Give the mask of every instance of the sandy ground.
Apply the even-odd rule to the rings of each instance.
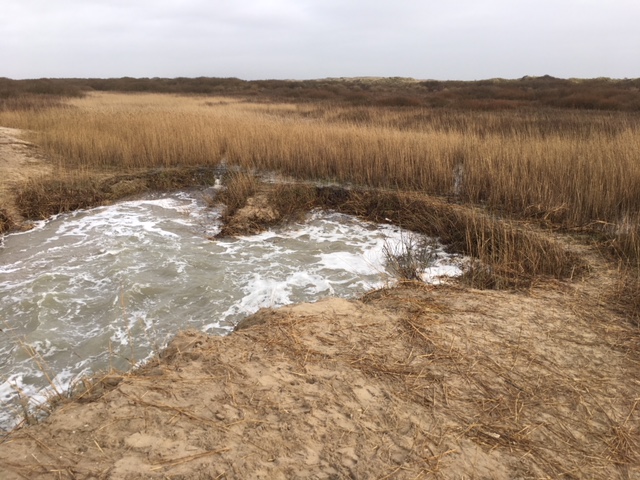
[[[356,302],[336,299],[259,312],[229,337],[210,337],[197,332],[181,332],[160,358],[138,372],[120,378],[112,375],[97,383],[84,397],[63,403],[44,423],[14,431],[0,445],[0,469],[3,479],[78,478],[140,479],[145,478],[494,478],[639,478],[640,373],[638,331],[610,312],[600,297],[599,273],[572,284],[547,283],[521,293],[471,290],[454,286],[432,287],[414,284],[373,292]]]
[[[0,209],[5,209],[15,221],[21,220],[15,208],[11,192],[11,188],[18,183],[37,176],[49,174],[52,170],[51,165],[47,163],[34,145],[21,139],[21,130],[4,127],[0,127]]]
[[[219,479],[357,478],[396,479],[441,478],[445,479],[640,478],[640,345],[638,329],[611,309],[606,297],[616,278],[616,270],[589,248],[566,240],[567,247],[578,251],[592,266],[587,276],[569,282],[543,281],[523,292],[480,291],[453,285],[429,286],[413,283],[373,292],[356,301],[334,299],[259,312],[228,337],[211,337],[192,331],[180,333],[165,352],[141,370],[123,375],[112,373],[87,383],[88,391],[72,400],[62,398],[53,413],[39,424],[18,429],[0,440],[0,479]]]

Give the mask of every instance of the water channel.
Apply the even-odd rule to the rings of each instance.
[[[0,250],[0,429],[9,429],[20,420],[20,398],[36,405],[52,393],[52,385],[63,394],[80,377],[111,368],[125,370],[156,353],[179,330],[193,328],[221,336],[230,332],[239,320],[261,308],[317,300],[328,295],[351,298],[393,281],[385,267],[383,248],[398,245],[410,234],[393,226],[372,224],[343,214],[312,211],[306,221],[251,236],[212,240],[219,227],[219,212],[206,206],[198,191],[153,197],[61,215],[39,223],[30,231],[5,235]],[[424,273],[427,278],[460,273],[456,260],[438,249],[436,262]]]

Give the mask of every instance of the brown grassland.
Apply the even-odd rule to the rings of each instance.
[[[580,344],[595,347],[600,327],[619,336],[607,344],[616,360],[620,351],[638,369],[640,310],[640,81],[568,81],[546,77],[513,81],[457,82],[422,82],[405,79],[353,79],[298,82],[245,82],[235,79],[163,79],[73,80],[16,82],[0,79],[0,126],[24,130],[23,139],[36,146],[52,171],[13,184],[11,194],[0,207],[0,232],[56,213],[109,202],[129,195],[212,184],[219,166],[242,172],[227,178],[227,189],[222,195],[228,219],[246,210],[247,200],[260,196],[273,212],[263,225],[294,218],[312,208],[328,208],[439,237],[452,250],[474,258],[459,287],[442,287],[473,305],[475,288],[495,290],[491,301],[502,302],[509,291],[525,292],[532,308],[543,308],[534,299],[538,297],[569,312],[554,319],[578,320],[585,333]],[[425,315],[442,323],[453,301],[408,283],[398,289],[373,293],[364,300],[368,308],[378,305],[397,316],[404,337],[398,341],[408,359],[422,351],[419,362],[401,371],[399,357],[385,367],[383,340],[369,338],[372,350],[357,357],[343,349],[334,354],[360,374],[390,379],[386,387],[375,386],[379,395],[401,395],[403,402],[425,402],[429,394],[417,385],[424,372],[415,366],[433,356],[444,363],[438,378],[468,369],[462,380],[448,387],[483,404],[480,417],[461,420],[450,432],[483,445],[485,455],[478,470],[452,460],[453,470],[441,470],[440,460],[462,449],[441,439],[421,468],[387,454],[389,468],[379,478],[489,478],[493,448],[511,450],[510,462],[530,456],[534,465],[522,470],[505,468],[504,479],[516,473],[524,478],[638,477],[639,378],[633,375],[636,386],[618,386],[627,398],[607,394],[631,367],[616,367],[600,385],[585,386],[574,409],[584,409],[585,422],[605,422],[604,430],[570,424],[563,435],[534,433],[547,404],[577,395],[561,386],[563,376],[544,355],[558,354],[533,345],[543,328],[508,333],[510,343],[531,332],[531,363],[517,379],[513,369],[520,352],[513,351],[512,367],[486,356],[479,362],[502,379],[499,385],[478,378],[475,391],[468,391],[473,366],[463,352],[475,341],[446,329],[429,330],[420,319]],[[292,329],[303,316],[295,313],[273,314],[272,323],[284,337],[262,332],[268,348],[285,348],[295,365],[319,354],[330,343],[310,344],[311,332]],[[413,423],[406,433],[433,449],[434,441],[417,432],[424,427],[447,430],[449,426]],[[537,417],[525,426],[518,417],[518,401],[537,403]],[[225,453],[210,446],[201,457],[181,456],[174,462],[151,464],[167,468]],[[266,185],[255,178],[269,171],[289,180],[284,184]],[[552,387],[538,401],[532,385],[546,375]],[[336,467],[336,476],[369,477],[372,471]],[[515,416],[507,426],[486,426],[508,411]],[[541,446],[555,435],[554,449],[571,448],[553,455]],[[589,389],[604,391],[607,407],[588,393]],[[438,379],[438,394],[449,407],[446,389]],[[374,431],[363,427],[371,448],[375,447]],[[498,343],[501,318],[490,326]],[[573,364],[567,377],[588,368]],[[529,386],[517,392],[508,385],[524,382]],[[324,375],[330,364],[318,363],[313,365]],[[243,420],[226,413],[221,416],[238,424]],[[581,467],[591,452],[598,460]],[[171,415],[190,417],[176,406]],[[396,334],[376,325],[390,340]],[[593,320],[596,310],[608,327]],[[346,342],[337,329],[333,342]],[[198,338],[217,353],[219,346]],[[193,353],[198,369],[203,355]],[[513,315],[530,315],[514,307]],[[264,466],[264,478],[275,472]],[[612,419],[625,408],[621,421]],[[562,412],[569,425],[572,413]],[[563,329],[554,323],[554,336]],[[243,476],[232,470],[229,479]],[[183,354],[173,352],[170,361]]]
[[[383,192],[413,192],[446,199],[453,204],[466,206],[463,235],[477,246],[467,245],[467,251],[480,253],[476,237],[489,227],[491,241],[498,241],[495,228],[510,228],[511,222],[520,221],[538,227],[585,234],[620,258],[630,274],[619,290],[633,305],[640,251],[640,116],[637,112],[550,108],[546,106],[511,109],[428,108],[421,106],[360,105],[345,100],[281,101],[281,97],[265,95],[258,97],[112,93],[93,93],[54,102],[45,94],[43,108],[33,108],[34,100],[6,107],[0,113],[0,124],[28,131],[27,139],[40,146],[55,165],[55,174],[20,186],[16,199],[21,214],[26,218],[42,217],[62,211],[107,201],[137,190],[158,190],[205,183],[213,178],[205,171],[222,163],[236,165],[249,172],[273,171],[302,180],[327,181]],[[510,249],[510,239],[494,249],[491,256]],[[144,181],[122,181],[123,175],[144,176]],[[527,272],[527,266],[510,265],[511,270]],[[502,264],[512,264],[512,258],[503,258]]]

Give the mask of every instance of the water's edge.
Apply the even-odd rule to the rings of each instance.
[[[178,331],[191,328],[218,335],[229,334],[239,320],[262,308],[316,300],[328,296],[354,298],[393,281],[385,267],[384,249],[398,251],[411,233],[390,225],[375,225],[346,215],[327,212],[311,212],[305,222],[274,229],[256,235],[231,239],[209,240],[220,228],[218,211],[208,208],[197,193],[180,193],[150,197],[63,215],[38,223],[32,231],[7,234],[0,250],[0,295],[3,299],[0,309],[0,405],[0,428],[10,429],[22,415],[21,403],[43,404],[54,388],[61,393],[70,391],[77,379],[112,368],[126,371],[157,354]],[[459,262],[437,247],[432,267],[425,271],[425,279],[436,280],[438,275],[459,275]]]

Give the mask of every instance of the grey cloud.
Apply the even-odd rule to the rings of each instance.
[[[640,49],[640,35],[635,24],[640,16],[640,3],[624,0],[597,1],[593,0],[548,0],[530,1],[486,0],[426,1],[404,0],[363,2],[359,0],[244,0],[240,1],[170,0],[61,0],[57,1],[23,0],[7,4],[0,22],[0,75],[16,78],[48,76],[237,76],[243,78],[312,78],[331,76],[373,75],[471,79],[501,76],[508,77],[546,73],[558,76],[593,76],[638,77],[640,72],[634,57]]]

